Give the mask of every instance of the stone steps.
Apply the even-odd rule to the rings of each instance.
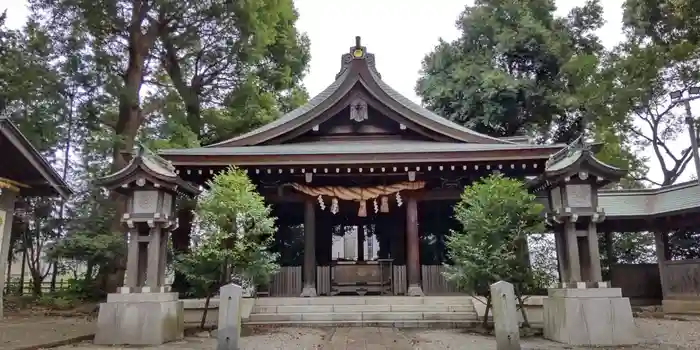
[[[300,298],[258,298],[246,323],[252,325],[334,326],[374,326],[397,327],[433,327],[446,328],[461,327],[478,322],[472,298],[463,296],[451,297],[348,297],[341,296],[335,297]]]

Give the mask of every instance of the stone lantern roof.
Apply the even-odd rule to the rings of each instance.
[[[535,188],[537,192],[558,183],[565,182],[576,176],[584,180],[589,176],[596,177],[596,186],[601,187],[613,182],[617,182],[626,175],[627,171],[607,164],[601,161],[595,157],[595,153],[600,149],[601,144],[589,144],[584,141],[583,135],[581,135],[569,145],[552,155],[545,164],[545,169],[542,175],[534,179],[530,184],[531,188]]]
[[[99,185],[122,194],[130,192],[129,188],[134,184],[140,187],[147,186],[162,189],[169,192],[182,194],[190,197],[198,195],[201,191],[198,187],[182,179],[176,174],[174,166],[169,162],[152,152],[140,144],[135,155],[125,168],[98,180]]]

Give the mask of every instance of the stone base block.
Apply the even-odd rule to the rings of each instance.
[[[617,288],[590,288],[586,289],[548,289],[548,297],[544,301],[544,338],[574,346],[614,346],[633,345],[638,343],[635,325],[629,299],[621,296],[621,290]]]
[[[316,297],[317,295],[316,288],[312,286],[304,286],[301,295],[299,296],[304,297]]]
[[[412,285],[408,287],[407,294],[409,296],[415,296],[422,297],[425,295],[424,294],[420,285]]]
[[[107,302],[100,304],[94,343],[98,345],[158,345],[177,340],[182,339],[184,334],[184,315],[183,302],[178,300],[177,293],[132,293],[128,294],[109,294]]]
[[[695,298],[691,299],[684,299],[680,300],[670,299],[665,299],[662,301],[663,311],[664,313],[674,315],[687,315],[700,316],[700,298]]]

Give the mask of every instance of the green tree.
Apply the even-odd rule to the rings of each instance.
[[[486,295],[487,300],[483,323],[486,327],[489,310],[491,306],[490,285],[500,280],[508,281],[514,285],[516,293],[526,326],[530,326],[523,307],[523,292],[533,287],[541,287],[550,276],[545,272],[529,266],[526,247],[527,236],[531,234],[538,234],[544,231],[543,206],[536,202],[536,197],[527,190],[522,182],[499,175],[493,175],[467,187],[455,208],[455,217],[461,225],[461,229],[453,232],[447,239],[446,245],[453,265],[446,265],[445,276],[463,290],[478,295]]]
[[[255,119],[268,120],[305,93],[299,91],[299,83],[308,63],[308,40],[294,28],[297,16],[291,0],[233,2],[224,0],[215,0],[206,2],[162,0],[72,1],[30,0],[32,19],[48,30],[54,42],[61,42],[70,33],[77,35],[86,44],[72,52],[83,54],[89,63],[93,81],[97,82],[80,118],[89,118],[92,123],[86,134],[85,145],[99,155],[108,154],[107,158],[92,157],[94,165],[100,161],[109,165],[111,171],[117,171],[127,164],[136,141],[145,131],[156,132],[144,137],[150,140],[159,139],[158,145],[168,147],[190,146],[229,137],[247,127],[260,125]],[[123,279],[123,256],[113,271],[109,271],[112,290]],[[117,204],[112,230],[122,235],[118,218],[125,207],[119,197],[112,197]],[[180,220],[185,239],[176,240],[178,247],[186,250],[189,244],[189,226],[187,220]]]
[[[601,91],[591,88],[594,79],[598,78],[598,55],[603,49],[593,32],[602,26],[602,9],[597,1],[591,1],[581,8],[575,8],[567,18],[554,17],[555,6],[553,0],[476,0],[473,6],[467,6],[456,23],[463,33],[455,42],[440,42],[435,51],[427,55],[423,63],[423,71],[416,90],[428,107],[443,116],[480,132],[495,136],[512,136],[523,133],[528,133],[559,142],[566,142],[574,139],[579,132],[582,117],[588,112],[583,102],[601,98]]]
[[[271,208],[265,204],[263,198],[256,191],[255,187],[243,171],[235,168],[230,168],[209,182],[207,191],[201,196],[197,209],[202,236],[196,247],[187,253],[176,256],[175,268],[185,276],[195,291],[205,295],[207,305],[210,298],[222,285],[235,281],[245,286],[254,286],[268,283],[272,275],[279,267],[276,262],[278,255],[270,250],[276,229],[275,218],[271,216]],[[206,317],[204,313],[202,321],[203,326]]]

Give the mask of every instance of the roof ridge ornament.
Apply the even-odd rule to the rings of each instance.
[[[172,164],[172,162],[166,160],[158,155],[140,142],[137,143],[136,157],[144,158],[153,162],[171,172],[175,174],[176,168]]]
[[[355,40],[355,45],[349,48],[349,52],[342,55],[341,63],[341,67],[340,71],[336,74],[335,78],[336,80],[344,73],[349,69],[354,59],[355,60],[365,60],[368,67],[371,70],[381,79],[381,74],[376,70],[375,59],[374,54],[367,52],[366,47],[361,45],[361,37],[356,35]]]
[[[578,137],[564,148],[551,155],[547,161],[545,165],[548,167],[570,156],[574,153],[578,151],[591,151],[592,149],[591,144],[585,142],[585,133],[581,133]]]

